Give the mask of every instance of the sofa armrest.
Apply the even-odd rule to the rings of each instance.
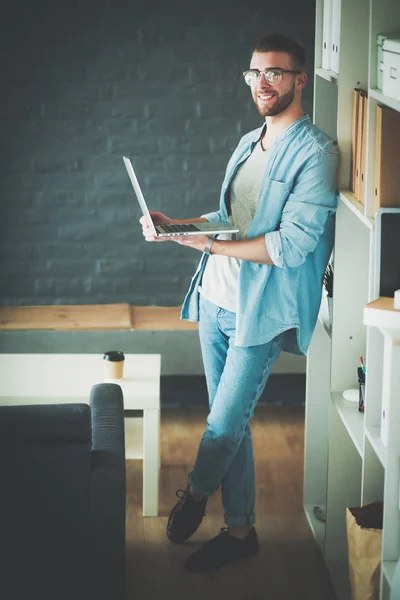
[[[90,484],[91,492],[90,508],[93,549],[92,563],[94,570],[92,582],[97,591],[92,595],[97,599],[104,598],[118,600],[122,600],[124,593],[125,529],[126,503],[126,484],[123,395],[119,385],[105,383],[93,386],[90,399],[92,422],[91,480]]]

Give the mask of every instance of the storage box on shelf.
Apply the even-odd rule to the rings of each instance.
[[[379,34],[377,37],[377,89],[382,90],[383,76],[383,48],[382,50],[383,41],[388,38],[386,34]]]
[[[400,39],[386,38],[382,44],[383,67],[382,82],[382,90],[384,95],[400,100]]]
[[[396,79],[399,86],[400,56],[400,33],[389,34],[385,33],[381,33],[377,35],[377,78],[376,87],[388,96],[392,95],[389,90],[393,87],[395,87]],[[383,89],[383,74],[386,70],[386,76],[390,78],[390,66],[396,68],[396,62],[399,70],[396,77],[391,81],[386,81],[386,85],[385,92]],[[394,97],[400,93],[398,87]],[[394,53],[393,58],[388,54]]]
[[[391,151],[391,159],[400,154],[389,150],[388,138],[394,133],[394,127],[385,128],[379,121],[381,116],[390,114],[396,122],[400,115],[400,100],[384,94],[379,80],[378,35],[384,33],[387,39],[396,38],[400,21],[400,1],[391,0],[341,0],[340,7],[338,58],[337,74],[333,72],[327,56],[323,56],[323,41],[334,35],[326,18],[324,31],[324,0],[317,0],[316,23],[314,106],[314,123],[338,142],[341,155],[334,261],[333,322],[331,336],[326,325],[326,305],[322,302],[318,323],[308,352],[307,369],[304,492],[304,506],[306,515],[330,572],[338,600],[351,600],[348,579],[345,510],[346,506],[360,506],[379,500],[384,501],[384,514],[380,600],[389,600],[399,553],[400,528],[399,517],[400,439],[395,430],[400,420],[399,408],[392,405],[395,388],[400,395],[400,367],[394,368],[395,360],[400,365],[399,349],[393,329],[400,317],[400,313],[387,312],[387,301],[380,299],[377,305],[371,304],[377,296],[375,258],[377,236],[375,227],[377,203],[375,189],[384,198],[389,175],[384,170],[390,163],[384,158]],[[353,102],[355,88],[364,90],[368,100],[360,124],[363,128],[364,186],[356,196],[351,173],[355,162]],[[359,413],[357,403],[343,399],[343,390],[358,388],[357,371],[360,355],[366,358],[365,413]],[[369,310],[379,317],[383,331],[363,321]],[[400,200],[400,186],[395,182],[391,187],[395,194],[389,202]],[[382,438],[382,400],[387,403],[383,431],[387,428],[387,435]],[[396,166],[390,170],[390,176],[396,175],[400,169]],[[388,108],[396,112],[395,116],[388,112]],[[325,522],[318,519],[322,512]],[[394,134],[394,146],[399,137]]]

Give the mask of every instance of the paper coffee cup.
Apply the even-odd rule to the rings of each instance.
[[[104,374],[106,379],[120,379],[123,377],[124,361],[125,360],[124,353],[120,351],[106,351],[103,356],[104,364]]]

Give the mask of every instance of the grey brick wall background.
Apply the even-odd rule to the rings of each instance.
[[[0,304],[7,305],[78,304],[125,302],[141,305],[180,305],[200,255],[196,251],[173,244],[145,244],[140,231],[138,207],[121,158],[123,153],[132,158],[150,206],[174,217],[193,217],[217,207],[225,166],[241,135],[262,123],[240,74],[247,68],[254,42],[269,32],[278,31],[295,36],[304,43],[308,56],[310,80],[303,97],[306,112],[312,115],[312,88],[314,21],[314,0],[281,0],[277,3],[255,0],[238,3],[225,0],[203,1],[39,0],[3,1],[0,22],[0,161],[1,239]]]

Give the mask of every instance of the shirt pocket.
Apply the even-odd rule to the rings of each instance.
[[[266,179],[265,184],[263,181],[260,188],[260,194],[256,212],[249,231],[249,237],[255,237],[277,229],[281,220],[283,208],[293,187],[293,182],[283,182],[271,179]]]

